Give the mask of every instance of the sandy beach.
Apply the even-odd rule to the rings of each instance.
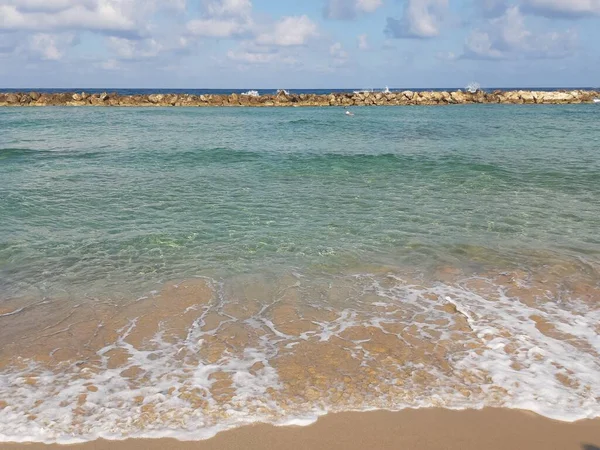
[[[0,450],[56,450],[60,449],[83,450],[141,450],[176,449],[181,450],[274,449],[300,450],[339,449],[349,450],[380,449],[432,450],[489,450],[512,449],[535,450],[598,450],[600,446],[600,421],[596,420],[573,423],[556,422],[527,412],[493,409],[478,411],[455,411],[431,409],[396,412],[344,413],[325,416],[310,427],[275,427],[267,425],[254,425],[222,433],[207,441],[191,442],[182,442],[174,440],[132,440],[116,442],[98,441],[80,445],[67,446],[30,444],[1,444]]]

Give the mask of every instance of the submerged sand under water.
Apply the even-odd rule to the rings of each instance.
[[[474,274],[452,267],[439,267],[431,277],[390,267],[372,267],[350,272],[317,276],[293,272],[283,276],[242,276],[220,281],[201,278],[166,283],[160,290],[126,303],[107,298],[60,299],[15,299],[0,302],[0,441],[66,443],[102,438],[167,437],[195,440],[209,437],[222,430],[254,422],[281,424],[305,424],[328,412],[437,407],[452,409],[500,407],[530,410],[550,418],[571,421],[600,416],[600,294],[597,269],[583,263],[545,266],[530,270],[491,271]]]

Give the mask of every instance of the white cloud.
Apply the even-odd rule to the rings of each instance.
[[[103,70],[107,70],[111,71],[120,70],[121,68],[118,61],[114,59],[109,59],[99,64],[99,67],[103,69]]]
[[[465,41],[465,56],[472,58],[491,59],[502,59],[506,58],[505,53],[495,48],[489,33],[478,30],[474,30]]]
[[[0,0],[0,30],[25,30],[42,32],[68,30],[88,30],[102,32],[109,34],[139,34],[149,29],[148,17],[159,10],[170,9],[180,10],[185,7],[185,0],[34,0]]]
[[[465,43],[465,53],[462,57],[476,59],[513,59],[521,57],[538,58],[563,58],[572,55],[577,47],[577,34],[572,30],[535,33],[526,27],[525,20],[518,6],[511,6],[502,16],[488,21],[484,30],[478,29],[473,31]]]
[[[329,51],[331,56],[336,59],[347,59],[348,55],[348,54],[343,48],[342,44],[338,42],[334,43],[330,47]]]
[[[496,17],[502,15],[508,7],[508,0],[473,0],[474,6],[482,12],[485,17]]]
[[[342,67],[347,64],[349,55],[344,49],[341,43],[337,42],[330,46],[329,51],[332,61],[332,67]]]
[[[317,25],[313,22],[305,15],[301,16],[294,16],[284,17],[274,25],[272,29],[266,32],[260,33],[256,38],[256,44],[270,46],[271,45],[285,47],[290,46],[299,46],[304,45],[312,38],[318,36],[318,30]]]
[[[439,52],[437,53],[436,54],[436,58],[442,61],[449,62],[457,61],[458,57],[454,52]]]
[[[398,19],[388,17],[387,22],[386,33],[393,38],[430,38],[438,36],[440,32],[440,26],[447,12],[448,6],[448,0],[406,0],[402,18]]]
[[[248,17],[252,11],[252,4],[250,0],[212,0],[203,2],[206,13],[209,17]]]
[[[588,17],[592,15],[600,15],[600,0],[521,0],[523,11],[530,12],[542,15],[554,17],[558,16],[565,17]]]
[[[223,38],[232,38],[241,36],[249,33],[254,26],[252,16],[252,3],[248,0],[212,0],[203,2],[203,16],[199,19],[191,20],[187,25],[187,30],[193,35],[202,37]]]
[[[230,50],[227,54],[227,58],[232,61],[245,63],[252,64],[262,64],[269,63],[273,61],[277,58],[277,54],[273,53],[256,53],[248,51],[234,51]]]
[[[383,0],[328,0],[324,9],[324,16],[331,19],[350,20],[356,18],[359,14],[370,13],[374,12],[383,5]]]
[[[241,44],[241,48],[237,50],[229,50],[227,53],[227,59],[239,64],[240,66],[257,65],[265,65],[269,64],[274,65],[280,65],[289,66],[298,64],[298,59],[287,52],[282,52],[281,49],[257,46],[251,42],[246,42]]]
[[[371,13],[375,11],[380,7],[384,4],[383,3],[382,0],[357,0],[356,3],[356,7],[358,11],[366,12],[367,13]]]
[[[155,57],[165,50],[166,50],[165,45],[154,38],[150,38],[141,40],[131,40],[114,36],[108,38],[108,46],[121,60],[137,60]],[[169,48],[169,50],[173,50],[173,48]]]
[[[70,46],[74,40],[75,36],[72,34],[55,35],[42,33],[33,34],[29,39],[29,46],[28,50],[32,53],[37,55],[44,60],[57,61],[63,58],[66,47]]]
[[[358,46],[359,50],[368,50],[370,47],[368,41],[368,35],[366,34],[362,34],[358,36]]]
[[[236,19],[197,19],[189,22],[187,26],[188,31],[195,36],[221,38],[228,38],[242,35],[250,30],[250,24]]]

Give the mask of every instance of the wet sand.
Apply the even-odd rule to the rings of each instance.
[[[454,411],[435,409],[424,409],[399,412],[341,413],[326,416],[310,427],[275,427],[268,425],[254,425],[222,433],[210,440],[194,442],[183,442],[165,439],[159,440],[132,440],[116,442],[98,441],[80,445],[67,446],[30,444],[0,444],[0,450],[56,450],[60,449],[85,450],[113,449],[118,450],[150,450],[167,449],[194,450],[221,450],[234,449],[257,450],[276,449],[297,450],[342,449],[346,450],[383,449],[429,450],[489,450],[512,449],[535,450],[600,450],[600,420],[572,423],[556,422],[527,412],[493,409],[478,411]]]
[[[598,351],[594,340],[600,321],[597,287],[577,269],[560,267],[530,274],[513,271],[466,278],[450,268],[439,271],[440,284],[431,284],[402,272],[401,277],[386,270],[368,275],[325,278],[326,284],[286,276],[273,281],[247,275],[218,286],[204,279],[165,283],[161,290],[124,305],[97,298],[90,302],[50,299],[38,303],[7,300],[0,322],[0,433],[3,439],[62,442],[69,436],[86,440],[115,436],[172,437],[196,441],[250,422],[289,423],[290,419],[312,417],[320,412],[341,413],[349,411],[422,409],[427,408],[464,409],[496,408],[532,410],[548,418],[570,421],[598,416]],[[410,415],[390,422],[407,423],[418,419]],[[362,418],[355,420],[355,427],[364,427]],[[564,296],[578,300],[558,302]],[[418,432],[413,438],[430,435]],[[479,428],[485,429],[485,415]]]

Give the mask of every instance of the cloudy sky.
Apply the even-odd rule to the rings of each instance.
[[[546,86],[600,86],[600,0],[0,0],[0,87],[68,87],[274,88],[381,87],[460,87],[477,80],[483,87]]]

